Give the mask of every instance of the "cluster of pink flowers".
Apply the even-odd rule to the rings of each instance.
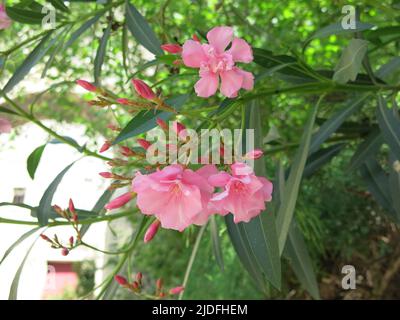
[[[259,177],[255,175],[252,168],[244,163],[237,162],[230,166],[230,173],[223,171],[218,172],[216,165],[206,165],[195,171],[178,164],[172,164],[149,174],[144,174],[137,172],[132,182],[132,191],[120,196],[109,203],[105,208],[112,209],[120,207],[134,198],[133,191],[136,195],[136,204],[143,214],[155,216],[164,228],[182,231],[190,225],[204,225],[211,214],[225,215],[229,213],[233,214],[235,223],[242,222],[247,222],[265,209],[265,202],[271,201],[272,189],[272,183],[264,177]],[[152,238],[158,228],[158,221],[149,231],[148,238]],[[215,188],[221,189],[215,193]]]
[[[12,22],[10,18],[8,16],[6,12],[5,6],[4,5],[0,3],[0,30],[9,28]]]
[[[250,46],[244,39],[233,37],[233,31],[232,27],[221,26],[211,29],[207,34],[207,39],[209,43],[202,44],[196,36],[193,40],[187,40],[184,44],[182,48],[178,45],[174,44],[166,44],[162,46],[163,50],[173,54],[181,54],[184,65],[191,68],[198,68],[200,79],[195,85],[195,90],[198,96],[203,97],[209,97],[215,94],[221,81],[220,91],[225,97],[233,98],[237,96],[239,89],[252,90],[254,85],[254,77],[252,73],[243,70],[234,65],[238,62],[249,63],[253,60],[253,54]],[[230,43],[230,48],[226,50]]]

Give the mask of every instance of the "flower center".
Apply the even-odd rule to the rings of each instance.
[[[203,62],[200,67],[201,71],[206,71],[214,73],[220,73],[226,71],[232,70],[234,66],[234,62],[231,55],[225,52],[221,54],[216,53],[215,49],[211,46],[209,46],[209,47],[206,52],[206,53],[208,57],[208,61],[207,62]]]
[[[247,190],[246,185],[242,182],[238,180],[234,181],[233,182],[233,183],[231,187],[234,191],[234,192],[238,193],[242,193],[246,191]]]

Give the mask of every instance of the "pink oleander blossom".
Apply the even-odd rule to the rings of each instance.
[[[5,6],[2,4],[0,4],[0,30],[9,28],[12,22],[12,21],[8,16],[6,12]]]
[[[236,97],[240,89],[251,90],[254,84],[254,77],[252,73],[242,70],[235,65],[236,62],[250,63],[253,59],[253,54],[250,45],[244,40],[239,38],[233,37],[233,30],[231,27],[221,26],[211,29],[207,34],[207,38],[210,44],[202,44],[198,41],[192,40],[188,40],[183,44],[182,57],[183,61],[186,66],[199,69],[200,80],[195,85],[195,90],[198,96],[203,97],[208,97],[215,94],[219,85],[219,80],[221,80],[221,85],[220,90],[223,95],[230,98]],[[224,49],[231,43],[231,47],[227,50]]]
[[[177,164],[173,164],[148,175],[144,175],[138,172],[132,182],[132,190],[137,193],[137,205],[144,215],[155,215],[160,221],[163,228],[173,229],[182,231],[191,224],[196,224],[201,225],[206,222],[209,214],[208,205],[214,189],[208,182],[207,178],[212,172],[217,173],[215,166],[206,166],[195,172],[182,166]]]
[[[218,213],[224,215],[228,213],[233,213],[235,223],[242,222],[248,222],[252,218],[258,215],[261,211],[265,210],[265,202],[271,202],[273,186],[270,181],[263,177],[257,177],[253,172],[252,168],[243,163],[234,163],[231,167],[231,174],[224,172],[220,172],[215,175],[211,175],[208,180],[210,184],[216,187],[223,188],[222,192],[214,194],[211,200]]]

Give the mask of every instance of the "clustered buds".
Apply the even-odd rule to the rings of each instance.
[[[156,280],[155,289],[155,295],[150,295],[142,292],[143,290],[142,282],[143,276],[141,272],[138,272],[135,277],[134,281],[130,282],[124,277],[120,275],[115,275],[114,279],[118,284],[124,288],[129,289],[133,293],[139,296],[143,296],[147,298],[154,299],[160,299],[164,298],[168,295],[175,295],[180,294],[184,290],[184,286],[179,286],[172,288],[165,293],[163,279],[160,278]]]

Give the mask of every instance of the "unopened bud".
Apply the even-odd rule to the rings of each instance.
[[[87,81],[83,80],[76,80],[76,83],[80,86],[86,90],[91,92],[95,92],[97,91],[97,87]]]
[[[69,243],[71,247],[74,245],[74,238],[72,235],[69,239]]]
[[[54,211],[62,217],[65,217],[65,213],[63,209],[57,205],[53,205],[52,207]]]
[[[49,242],[53,242],[50,240],[50,238],[43,234],[40,234],[40,237],[44,240]]]
[[[200,40],[196,34],[193,34],[192,37],[193,40],[199,42],[200,42]]]
[[[143,276],[141,272],[138,272],[136,275],[136,281],[140,284],[142,280]]]
[[[66,248],[62,248],[61,254],[64,256],[67,256],[69,254],[69,250]]]
[[[154,237],[156,234],[158,230],[160,225],[160,221],[158,220],[157,220],[151,224],[147,230],[144,237],[144,242],[147,243],[151,241]]]
[[[115,125],[111,124],[109,124],[108,123],[107,128],[113,131],[120,131],[121,129]]]
[[[101,146],[103,147],[101,147],[99,152],[101,153],[106,151],[111,147],[111,143],[107,141]]]
[[[105,209],[109,210],[116,209],[121,207],[133,199],[133,197],[134,193],[130,192],[128,192],[114,199],[105,206]]]
[[[168,130],[168,126],[166,122],[162,119],[161,118],[157,118],[156,121],[157,125],[162,129],[164,130]]]
[[[115,280],[119,285],[124,286],[128,285],[128,282],[126,278],[122,276],[118,275],[115,275],[114,280],[115,278]]]
[[[138,282],[136,281],[135,280],[132,284],[132,288],[136,291],[138,291],[140,288],[140,286]]]
[[[128,147],[124,146],[120,146],[120,153],[124,156],[128,157],[133,156],[137,155],[136,154],[133,150]]]
[[[100,172],[99,175],[104,178],[113,178],[114,176],[115,175],[110,172]]]
[[[180,45],[176,44],[164,44],[160,47],[165,51],[172,54],[177,54],[182,52],[182,47]]]
[[[263,151],[260,149],[255,149],[249,152],[245,155],[245,159],[254,159],[252,160],[258,159],[263,156]]]
[[[152,90],[146,83],[141,80],[137,79],[132,79],[132,83],[134,87],[136,92],[142,97],[145,99],[150,100],[152,100],[156,98],[156,96],[154,92]]]
[[[144,139],[137,139],[137,141],[141,147],[145,149],[146,151],[151,145],[151,143]]]
[[[119,104],[126,105],[130,105],[130,100],[125,98],[119,98],[116,100]]]
[[[157,279],[156,283],[156,287],[157,291],[160,291],[161,290],[163,286],[163,282],[162,278],[158,278],[160,279]]]
[[[183,290],[184,292],[184,288],[183,286],[180,286],[173,288],[169,290],[169,293],[172,295],[180,294]]]
[[[76,211],[75,212],[75,207],[72,199],[69,199],[69,210],[71,213],[75,213]]]

